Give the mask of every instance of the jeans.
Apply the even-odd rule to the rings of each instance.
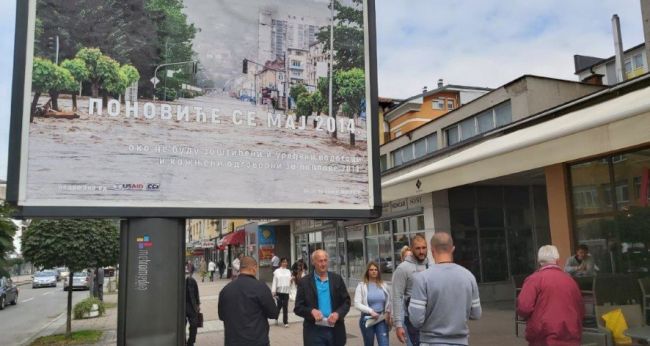
[[[366,328],[365,324],[369,315],[365,314],[362,314],[359,321],[360,328],[364,343],[364,346],[373,346],[375,337],[376,337],[379,346],[389,346],[389,341],[388,328],[385,320],[378,323],[370,327]]]
[[[420,346],[419,337],[419,330],[414,327],[410,322],[407,315],[406,317],[405,315],[404,324],[407,334],[407,345],[410,346]]]
[[[288,308],[289,294],[281,293],[277,293],[278,299],[277,301],[278,309],[283,311],[283,324],[288,324]]]
[[[311,326],[303,329],[303,341],[304,345],[315,346],[338,346],[335,343],[334,328],[318,326]]]

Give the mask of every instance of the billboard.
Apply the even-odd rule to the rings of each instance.
[[[186,217],[210,216],[349,218],[378,216],[380,205],[377,148],[376,70],[374,1],[350,0],[227,0],[212,2],[197,0],[151,0],[141,1],[99,0],[32,0],[18,3],[10,149],[8,200],[17,204],[26,216],[153,216]]]

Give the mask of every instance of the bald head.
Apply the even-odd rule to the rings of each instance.
[[[316,273],[322,277],[327,276],[328,266],[328,253],[323,250],[318,249],[312,253],[312,264],[314,267]]]
[[[240,263],[240,272],[242,273],[254,275],[256,274],[257,266],[257,261],[252,257],[249,256],[245,256],[241,258]]]
[[[431,239],[431,246],[434,251],[438,253],[449,253],[453,252],[454,247],[452,238],[450,234],[445,232],[436,232]]]

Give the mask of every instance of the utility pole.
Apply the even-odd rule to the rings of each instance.
[[[650,0],[640,0],[642,19],[645,47],[646,59],[645,64],[646,68],[646,72],[650,72]]]
[[[334,52],[333,48],[334,36],[334,6],[335,0],[331,0],[330,11],[331,18],[330,31],[330,35],[329,66],[329,91],[328,95],[329,99],[329,116],[334,118],[336,120],[336,116],[333,112],[337,111],[333,109],[333,58]],[[337,139],[337,132],[336,121],[335,122],[333,137]]]
[[[56,35],[56,51],[55,60],[55,64],[58,65],[59,55],[59,37],[60,36]]]

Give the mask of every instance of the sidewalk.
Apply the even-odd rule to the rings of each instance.
[[[511,303],[484,306],[482,320],[470,322],[471,344],[481,346],[485,345],[514,346],[526,345],[525,339],[514,337],[513,311]],[[202,282],[198,280],[201,302],[201,309],[204,315],[204,327],[198,329],[196,346],[224,346],[224,329],[223,324],[218,318],[217,306],[219,292],[230,280],[223,279],[212,282]],[[294,303],[289,302],[289,327],[285,328],[281,325],[277,326],[274,320],[269,320],[271,345],[288,345],[297,346],[302,344],[302,319],[292,312]],[[116,344],[117,308],[106,309],[106,315],[99,318],[72,321],[72,330],[92,329],[105,331],[102,339],[97,345],[107,346]],[[347,346],[363,345],[359,327],[359,312],[353,307],[345,318],[348,337]],[[50,326],[41,332],[38,336],[65,333],[65,315]],[[117,294],[104,295],[105,302],[117,303]],[[401,345],[396,338],[394,331],[391,331],[390,340],[390,345]]]

